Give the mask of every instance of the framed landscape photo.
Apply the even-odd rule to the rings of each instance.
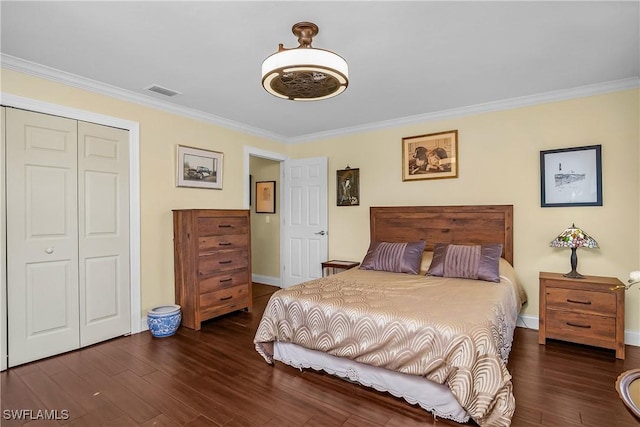
[[[178,145],[177,150],[177,187],[189,187],[213,189],[222,189],[223,167],[223,153],[186,146]]]
[[[267,213],[276,214],[276,200],[275,185],[276,181],[257,181],[256,186],[255,199],[256,207],[255,209],[256,213]]]
[[[602,206],[602,182],[601,145],[587,146],[540,151],[541,207],[592,206]]]
[[[347,168],[343,170],[337,170],[336,183],[337,181],[337,206],[356,206],[360,204],[359,173],[359,168]]]
[[[402,177],[403,181],[408,181],[429,179],[454,178],[458,176],[458,130],[452,130],[450,131],[402,138]]]

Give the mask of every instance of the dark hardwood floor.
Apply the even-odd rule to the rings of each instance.
[[[399,399],[314,371],[301,371],[279,363],[271,367],[254,351],[252,342],[258,322],[270,295],[277,288],[255,284],[254,289],[254,309],[252,313],[238,312],[205,323],[199,332],[182,328],[172,337],[157,339],[147,332],[116,339],[87,348],[7,370],[1,374],[1,426],[50,426],[63,424],[73,426],[254,426],[281,427],[294,426],[405,427],[429,425],[456,426],[460,424],[441,419],[434,420],[430,414]],[[628,346],[626,361],[616,360],[612,351],[556,342],[541,346],[537,344],[537,330],[517,329],[509,366],[513,379],[517,407],[512,425],[516,427],[539,426],[638,426],[613,389],[616,378],[624,370],[640,367],[640,348]],[[59,420],[32,420],[51,416]]]

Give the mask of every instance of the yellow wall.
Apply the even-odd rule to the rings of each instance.
[[[538,271],[569,271],[569,250],[549,248],[548,242],[571,223],[581,226],[599,242],[601,248],[596,250],[578,250],[580,273],[613,276],[625,281],[629,271],[640,269],[640,176],[639,93],[637,89],[547,104],[339,137],[295,145],[286,145],[116,99],[3,69],[1,91],[21,96],[137,122],[140,126],[141,210],[141,315],[151,306],[173,302],[173,258],[171,210],[177,208],[240,208],[244,205],[243,146],[247,145],[271,152],[287,154],[294,158],[329,156],[329,254],[331,258],[361,260],[368,246],[368,207],[374,205],[513,204],[515,211],[515,268],[530,297],[523,313],[534,316],[538,313]],[[540,208],[539,154],[542,150],[602,143],[604,207]],[[401,182],[401,137],[451,130],[459,130],[459,177],[454,179]],[[224,152],[224,190],[218,191],[175,187],[175,153],[178,143]],[[348,165],[360,169],[361,203],[354,207],[336,207],[335,171]],[[638,286],[627,292],[626,330],[640,332],[640,302]]]
[[[280,214],[279,205],[281,196],[279,192],[280,170],[280,162],[257,157],[250,156],[250,172],[253,178],[252,189],[251,219],[252,259],[252,271],[254,275],[266,276],[270,278],[280,278]],[[256,213],[256,185],[257,181],[276,181],[276,214]]]
[[[625,282],[630,271],[640,269],[640,178],[639,93],[638,89],[590,97],[396,128],[329,139],[293,146],[289,152],[292,158],[327,155],[329,159],[329,258],[362,260],[369,242],[368,210],[370,206],[401,205],[514,204],[514,223],[515,267],[530,299],[523,314],[538,316],[538,271],[569,272],[570,250],[549,248],[549,241],[574,222],[598,241],[600,250],[578,249],[578,271],[584,274],[614,276]],[[543,150],[602,144],[603,207],[540,208],[539,152]],[[459,178],[403,182],[401,172],[401,138],[454,129],[459,131]],[[360,170],[361,201],[358,207],[336,207],[336,172],[347,164]],[[640,331],[639,291],[637,287],[627,291],[626,330]]]
[[[141,317],[151,307],[174,302],[173,240],[172,209],[189,208],[219,208],[236,209],[244,207],[244,190],[243,146],[247,145],[271,152],[283,153],[287,149],[285,145],[158,110],[3,69],[1,77],[2,92],[137,122],[140,126],[141,261]],[[178,144],[224,152],[223,190],[217,190],[175,187],[176,153]]]

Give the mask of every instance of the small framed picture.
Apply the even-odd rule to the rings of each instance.
[[[360,204],[359,172],[359,168],[347,168],[343,170],[337,170],[337,175],[336,179],[337,185],[337,206],[356,206]]]
[[[256,207],[255,209],[256,213],[267,213],[276,214],[276,192],[275,185],[276,181],[257,181],[256,184],[255,201]]]
[[[178,145],[177,152],[177,187],[189,187],[213,189],[222,189],[223,167],[223,153],[186,146]]]
[[[602,182],[601,145],[587,146],[540,151],[541,207],[593,206],[602,206]]]
[[[458,130],[449,131],[403,138],[402,141],[402,177],[403,181],[408,181],[429,179],[454,178],[458,176]]]

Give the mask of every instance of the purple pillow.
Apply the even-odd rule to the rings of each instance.
[[[437,243],[434,246],[432,262],[426,275],[445,277],[453,277],[471,279],[476,279],[493,282],[500,282],[499,269],[499,262],[502,252],[502,244],[466,245],[460,245]]]
[[[425,241],[399,243],[381,242],[372,242],[361,264],[360,269],[403,273],[418,274],[423,252],[426,244]]]

